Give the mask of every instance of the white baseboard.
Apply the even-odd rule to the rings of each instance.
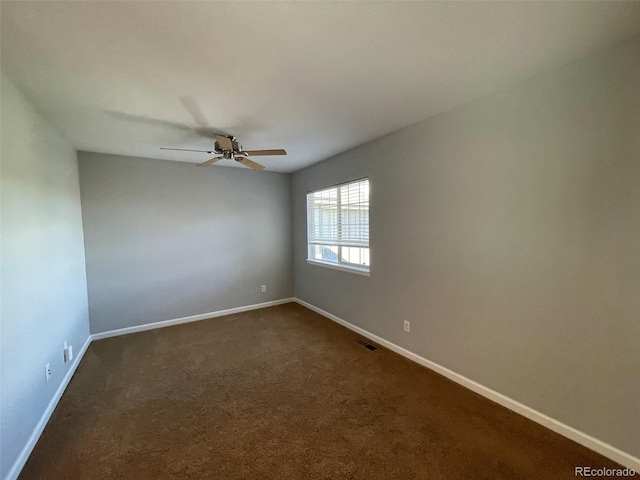
[[[118,336],[139,332],[182,324],[243,312],[294,302],[295,298],[286,298],[273,301],[239,307],[202,314],[151,323],[135,326],[112,330],[91,335],[92,341]]]
[[[485,397],[541,425],[588,448],[636,472],[640,472],[640,459],[637,458],[606,443],[531,408],[504,395],[405,349],[302,300],[295,298],[295,302],[363,336],[412,361],[432,370],[480,395]]]
[[[89,346],[91,342],[91,336],[89,336],[79,351],[46,408],[42,416],[9,472],[4,480],[16,480],[40,437],[58,403]]]
[[[92,341],[138,332],[217,317],[293,302],[295,298],[287,298],[278,300],[224,310],[203,314],[163,321],[137,326],[124,328],[90,335],[78,353],[35,428],[11,469],[4,480],[16,480],[42,433],[73,375]]]
[[[372,340],[380,345],[438,373],[463,386],[537,423],[635,471],[640,473],[640,459],[633,456],[516,401],[388,341],[308,303],[296,298],[288,298],[268,302],[176,319],[157,322],[90,335],[78,353],[20,454],[4,480],[16,480],[38,440],[78,366],[92,341],[122,335],[233,314],[292,302],[296,302],[345,327]]]

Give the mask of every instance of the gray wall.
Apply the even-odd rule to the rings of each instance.
[[[85,266],[77,163],[74,149],[16,88],[10,79],[3,74],[1,78],[1,215],[0,302],[1,306],[0,327],[0,478],[5,478],[37,424],[72,363],[63,363],[63,343],[66,339],[78,352],[89,336]],[[52,375],[49,382],[45,382],[44,368],[46,363],[51,363]]]
[[[79,152],[80,180],[85,241],[90,319],[92,333],[206,313],[290,297],[293,293],[290,191],[290,175],[219,166],[198,168],[193,164]],[[267,284],[267,293],[261,293],[262,284]]]
[[[299,172],[293,175],[294,260],[295,295],[299,298],[640,458],[640,219],[640,42],[636,41],[595,55],[437,116]],[[369,175],[371,182],[371,278],[306,264],[305,197],[307,191]],[[403,319],[411,320],[411,334],[403,333]]]

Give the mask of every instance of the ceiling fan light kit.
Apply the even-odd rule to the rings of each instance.
[[[244,151],[241,144],[237,141],[235,137],[231,135],[215,135],[214,150],[197,150],[177,148],[172,148],[160,147],[164,150],[186,151],[213,154],[219,155],[197,165],[198,166],[208,166],[222,159],[233,160],[255,170],[264,170],[264,166],[247,158],[247,156],[286,155],[285,149],[255,150]]]

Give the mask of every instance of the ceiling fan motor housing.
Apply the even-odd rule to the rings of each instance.
[[[233,152],[237,153],[242,152],[242,145],[238,142],[234,140],[232,140],[232,146],[233,150],[224,150],[220,145],[218,141],[215,141],[214,145],[214,149],[216,153]]]

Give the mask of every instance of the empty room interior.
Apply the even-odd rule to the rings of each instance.
[[[542,479],[632,477],[640,473],[640,2],[341,2],[137,2],[1,1],[1,149],[0,479]]]

